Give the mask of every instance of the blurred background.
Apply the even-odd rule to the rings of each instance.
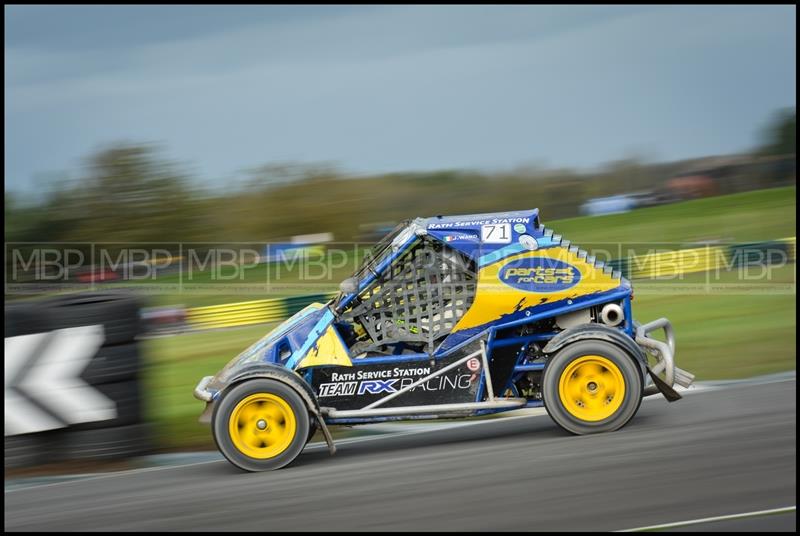
[[[5,146],[6,337],[35,332],[33,325],[9,320],[8,307],[123,288],[136,297],[141,330],[116,343],[135,346],[125,359],[137,369],[97,385],[131,384],[123,398],[140,407],[114,426],[148,425],[148,444],[119,448],[118,454],[214,448],[209,430],[196,422],[203,405],[192,398],[193,386],[296,310],[330,295],[376,242],[398,222],[412,217],[540,208],[544,223],[577,244],[618,263],[637,288],[634,312],[640,320],[669,316],[679,336],[679,365],[704,380],[740,378],[795,369],[796,101],[796,10],[787,6],[189,6],[6,6],[5,11]],[[21,455],[11,464],[19,469],[53,460]],[[707,252],[689,259],[666,255],[686,250]],[[48,327],[64,327],[67,315]],[[755,257],[740,254],[749,245]]]

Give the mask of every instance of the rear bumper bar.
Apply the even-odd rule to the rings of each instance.
[[[652,367],[648,367],[651,373],[660,376],[670,389],[676,384],[687,388],[694,382],[694,375],[677,367],[675,363],[675,339],[673,327],[667,318],[661,318],[648,323],[636,325],[635,342],[648,353],[656,358],[656,362]],[[644,396],[649,396],[661,392],[656,385],[648,385],[644,391]],[[654,338],[650,334],[663,328],[666,341],[662,341]]]

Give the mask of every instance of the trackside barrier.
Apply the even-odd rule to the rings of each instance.
[[[772,264],[784,262],[795,263],[796,236],[772,241],[731,245],[712,245],[687,249],[629,256],[622,259],[614,259],[606,263],[629,279],[652,279],[708,271],[725,266],[735,268],[745,264],[761,263]],[[337,293],[327,293],[281,298],[275,298],[186,309],[186,320],[190,329],[199,330],[250,325],[284,320],[312,302],[326,302]]]
[[[778,264],[782,262],[795,262],[796,239],[793,237],[787,239],[765,242],[735,245],[730,247],[730,260],[734,266],[763,263],[768,264]]]
[[[638,255],[628,259],[629,274],[631,279],[649,279],[661,277],[667,277],[691,273],[708,271],[719,265],[725,258],[727,254],[726,248],[722,246],[708,246],[704,247],[679,250],[651,254]]]
[[[785,243],[787,247],[788,258],[788,262],[792,263],[796,262],[796,237],[789,238],[783,239],[779,242]]]
[[[76,460],[114,459],[146,453],[150,448],[148,428],[143,421],[140,375],[141,369],[140,348],[137,339],[142,331],[139,301],[130,295],[110,293],[83,293],[5,306],[5,413],[4,466],[8,468]]]
[[[210,329],[264,323],[279,320],[287,317],[288,309],[285,298],[276,298],[218,305],[192,308],[187,310],[186,321],[193,329]]]
[[[191,329],[208,329],[241,326],[278,321],[282,320],[294,314],[309,304],[318,301],[326,302],[336,294],[328,293],[281,298],[267,299],[192,308],[188,309],[186,315],[186,321]]]

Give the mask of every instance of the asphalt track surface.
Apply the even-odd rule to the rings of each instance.
[[[344,443],[333,458],[322,447],[309,447],[290,467],[270,473],[245,474],[224,461],[143,470],[5,491],[5,529],[60,531],[254,530],[263,531],[310,530],[342,531],[351,530],[611,531],[792,506],[796,504],[796,379],[772,383],[738,386],[689,394],[673,405],[660,398],[646,399],[632,423],[615,433],[576,437],[559,430],[546,415],[498,419],[411,434],[390,434],[374,440]],[[696,525],[690,530],[795,530],[797,514],[792,513]]]

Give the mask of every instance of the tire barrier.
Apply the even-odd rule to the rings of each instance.
[[[62,454],[63,458],[73,460],[106,460],[129,457],[143,454],[149,450],[149,429],[146,424],[140,423],[126,426],[97,428],[92,430],[77,430],[64,434],[58,449]]]
[[[628,256],[624,258],[610,260],[606,264],[622,274],[625,278],[637,280],[676,276],[713,270],[718,268],[731,269],[754,263],[776,264],[795,263],[796,237],[748,244],[722,245],[710,245],[702,247]],[[312,302],[325,302],[337,294],[329,293],[249,301],[186,309],[186,327],[192,330],[201,330],[251,325],[284,320]]]
[[[71,460],[109,459],[146,453],[149,448],[148,431],[143,417],[140,377],[142,362],[137,338],[142,332],[139,301],[130,295],[110,292],[60,296],[40,301],[8,305],[5,309],[5,382],[4,391],[5,413],[4,461],[6,469]]]

